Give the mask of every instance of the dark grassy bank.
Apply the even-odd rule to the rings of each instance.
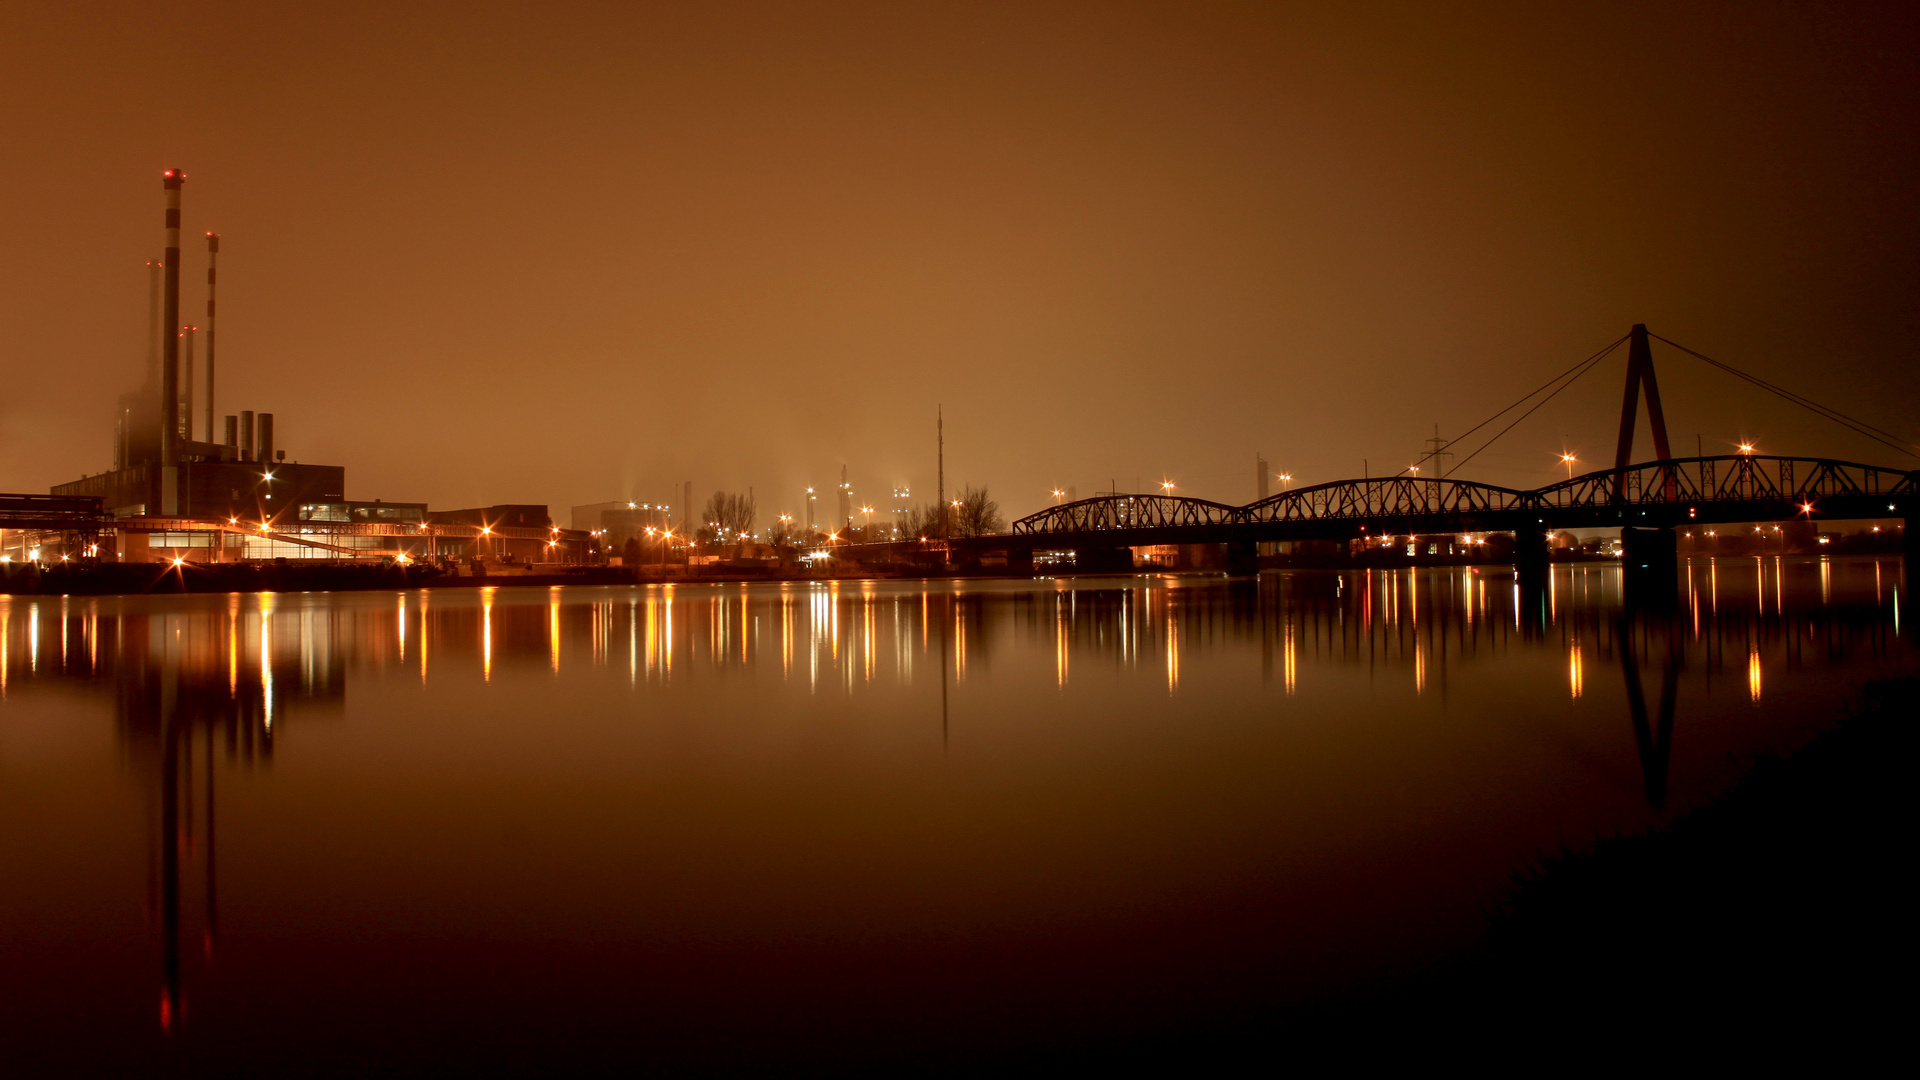
[[[1868,684],[1845,716],[1794,754],[1754,759],[1731,790],[1653,833],[1616,837],[1540,859],[1497,901],[1485,942],[1472,953],[1398,984],[1334,1000],[1278,1009],[1249,1002],[1241,1015],[1140,1044],[1094,1050],[1088,1058],[1162,1065],[1392,1061],[1466,1062],[1559,1070],[1594,1062],[1656,1066],[1680,1059],[1750,1064],[1785,1061],[1860,1064],[1905,1046],[1913,974],[1912,800],[1915,732],[1920,720],[1920,678]]]
[[[1717,799],[1651,834],[1602,840],[1590,849],[1546,858],[1517,884],[1494,918],[1485,947],[1461,972],[1457,983],[1549,1036],[1591,1038],[1601,1032],[1616,1047],[1671,1040],[1736,1040],[1750,1048],[1830,1041],[1835,1052],[1870,1043],[1890,1044],[1906,1024],[1913,918],[1911,803],[1916,719],[1920,719],[1920,678],[1869,684],[1849,716],[1791,756],[1758,758],[1742,782]],[[1444,992],[1444,979],[1415,988]]]

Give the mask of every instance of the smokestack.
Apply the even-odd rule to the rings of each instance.
[[[249,410],[243,410],[239,415],[239,448],[238,459],[242,461],[255,461],[254,448],[255,425],[253,412]]]
[[[257,459],[270,470],[271,465],[274,459],[273,454],[274,433],[273,414],[263,412],[258,415],[256,432],[257,440],[256,447]]]
[[[161,457],[163,466],[178,465],[179,367],[178,351],[181,190],[185,178],[182,170],[170,169],[163,173],[163,187],[165,194],[165,247],[163,266],[161,396]],[[162,491],[163,514],[177,513],[177,493]]]
[[[181,403],[178,419],[181,441],[193,442],[193,428],[194,344],[197,327],[188,326],[182,329],[184,344],[181,390]]]
[[[162,272],[163,263],[159,260],[150,260],[147,264],[150,282],[150,298],[148,347],[148,382],[156,385],[160,379],[161,358],[162,354],[161,329]]]
[[[209,441],[215,438],[214,418],[215,414],[215,296],[217,257],[219,249],[219,234],[208,232],[209,265],[207,273],[208,296],[206,310],[207,331],[206,352],[206,434]]]
[[[228,415],[224,419],[225,430],[224,435],[224,445],[232,449],[231,457],[237,460],[239,456],[238,451],[238,417],[234,415]]]

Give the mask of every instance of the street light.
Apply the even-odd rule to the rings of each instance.
[[[1740,453],[1744,455],[1752,455],[1755,450],[1754,444],[1748,443],[1741,443],[1738,448]]]
[[[1162,481],[1161,484],[1164,493],[1170,493],[1174,489],[1175,485],[1172,481]]]
[[[1569,481],[1573,478],[1573,464],[1577,459],[1573,454],[1563,452],[1559,459],[1567,466],[1568,477]]]
[[[1289,485],[1293,478],[1290,473],[1283,473],[1278,474],[1278,478],[1282,483],[1284,491],[1288,484]]]

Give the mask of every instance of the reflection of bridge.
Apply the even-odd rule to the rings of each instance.
[[[1013,523],[1015,547],[1109,547],[1157,544],[1360,538],[1452,532],[1539,532],[1578,527],[1639,526],[1665,528],[1688,524],[1785,520],[1804,517],[1855,518],[1905,516],[1920,493],[1920,474],[1848,462],[1802,458],[1740,455],[1665,460],[1591,473],[1535,490],[1517,490],[1463,480],[1400,477],[1339,481],[1290,491],[1241,507],[1175,496],[1113,494],[1050,508]]]

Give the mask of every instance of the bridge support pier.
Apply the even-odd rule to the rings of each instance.
[[[1675,577],[1678,567],[1677,536],[1673,528],[1645,528],[1628,526],[1621,529],[1624,598],[1629,605],[1665,610],[1676,601]]]
[[[1075,566],[1078,571],[1085,573],[1128,573],[1134,569],[1132,548],[1128,547],[1114,548],[1076,548]]]
[[[1006,566],[1009,574],[1017,574],[1032,575],[1034,571],[1034,555],[1032,549],[1017,549],[1006,552]]]
[[[1226,546],[1226,568],[1228,573],[1234,575],[1258,574],[1259,568],[1258,543],[1251,541],[1230,541]]]
[[[1548,531],[1543,528],[1516,529],[1514,533],[1514,566],[1524,575],[1542,573],[1550,563],[1550,544]]]

